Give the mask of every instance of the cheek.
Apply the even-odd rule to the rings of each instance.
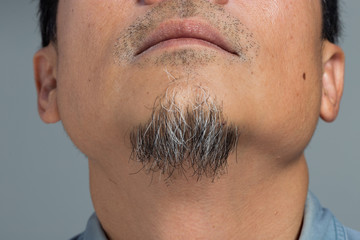
[[[232,3],[241,5],[241,8],[234,8],[238,15],[250,29],[259,43],[260,49],[252,70],[254,74],[249,82],[247,96],[246,107],[251,116],[249,124],[249,132],[256,140],[261,139],[260,145],[273,147],[274,152],[284,152],[286,148],[289,153],[301,153],[312,136],[318,120],[321,97],[321,35],[321,11],[319,7],[320,3],[304,0],[274,1],[267,0],[261,1],[255,0],[253,1],[241,1]],[[234,103],[232,108],[240,110],[241,106]],[[240,113],[236,118],[241,118]],[[243,16],[245,11],[247,15]]]
[[[260,83],[266,90],[264,95],[268,102],[267,107],[273,106],[283,110],[284,119],[299,120],[310,117],[310,111],[317,118],[315,111],[318,111],[318,105],[321,94],[321,11],[319,2],[306,0],[272,1],[265,0],[262,5],[258,0],[249,4],[251,8],[256,4],[264,7],[254,10],[259,19],[255,21],[257,32],[261,48],[256,65],[261,79]]]
[[[124,70],[118,66],[114,67],[114,60],[113,56],[114,44],[121,30],[136,18],[134,11],[128,11],[136,4],[132,1],[120,0],[99,1],[95,0],[69,0],[60,2],[58,20],[58,48],[59,52],[58,65],[58,103],[60,115],[65,129],[76,146],[90,157],[99,156],[99,149],[106,149],[115,142],[119,146],[123,146],[124,132],[118,131],[120,126],[114,126],[114,120],[121,118],[120,127],[125,125],[131,116],[122,118],[121,116],[127,116],[127,109],[120,107],[124,105],[131,107],[129,103],[131,92],[126,90],[128,76],[124,76]],[[120,95],[118,90],[122,88]]]
[[[255,131],[257,134],[267,136],[263,141],[276,143],[273,149],[285,149],[290,153],[301,153],[309,142],[315,130],[319,115],[321,99],[321,74],[318,70],[321,65],[315,63],[311,64],[298,62],[298,66],[287,69],[286,68],[281,71],[274,71],[272,75],[261,77],[268,82],[263,84],[263,88],[262,94],[258,95],[256,100],[260,107],[259,111],[257,126],[261,127]],[[305,72],[306,79],[302,78]],[[282,152],[286,154],[285,150]]]
[[[96,112],[94,108],[104,108],[104,103],[100,93],[104,95],[108,94],[106,86],[110,84],[111,79],[107,79],[103,77],[109,75],[109,70],[105,67],[113,64],[112,53],[116,36],[114,33],[114,23],[119,29],[123,28],[121,24],[126,24],[123,20],[124,17],[128,17],[124,12],[124,7],[126,8],[129,1],[122,1],[73,0],[59,1],[58,18],[58,50],[59,54],[58,63],[58,81],[60,108],[62,115],[70,118],[81,117],[80,114],[86,110],[91,113]],[[91,104],[97,102],[96,106]]]

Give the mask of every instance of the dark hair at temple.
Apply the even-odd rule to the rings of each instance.
[[[58,4],[58,0],[40,0],[39,5],[39,18],[41,31],[42,41],[42,46],[47,46],[51,42],[56,42],[56,20]],[[331,42],[336,43],[338,40],[340,33],[340,22],[339,11],[338,0],[322,0],[323,16],[323,31],[322,35],[323,39],[327,39]]]
[[[39,3],[39,9],[38,11],[39,19],[42,41],[42,45],[43,47],[47,46],[50,42],[56,42],[56,35],[57,31],[56,26],[56,22],[58,3],[59,0],[40,0]]]
[[[334,43],[338,42],[338,39],[341,33],[341,28],[339,5],[339,1],[337,0],[322,0],[323,16],[323,39],[326,39]]]

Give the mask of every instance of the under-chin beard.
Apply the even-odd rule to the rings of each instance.
[[[197,86],[195,95],[191,101],[180,105],[175,92],[171,97],[167,95],[158,98],[155,102],[151,117],[146,123],[139,125],[132,130],[130,134],[130,140],[133,150],[130,158],[142,163],[143,167],[139,170],[145,170],[147,174],[159,171],[167,177],[165,180],[170,179],[176,169],[186,177],[185,172],[192,169],[193,173],[198,182],[203,175],[214,180],[218,176],[226,172],[228,155],[236,148],[239,136],[238,127],[234,124],[227,122],[223,114],[222,106],[213,99],[209,97],[208,93],[201,87]]]

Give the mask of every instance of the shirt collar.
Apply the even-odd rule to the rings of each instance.
[[[346,240],[346,233],[344,228],[334,216],[328,209],[322,207],[319,201],[313,193],[309,190],[307,197],[305,208],[303,225],[301,233],[299,240],[316,240],[320,239],[333,240]]]
[[[83,238],[79,238],[82,240],[107,240],[107,238],[95,213],[90,217],[90,218],[88,221],[85,232],[83,234]]]

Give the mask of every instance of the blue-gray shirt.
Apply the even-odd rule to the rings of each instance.
[[[303,226],[301,233],[300,240],[360,240],[360,232],[353,230],[343,226],[333,215],[328,209],[323,208],[318,200],[315,195],[309,192],[307,198],[305,209],[304,219]],[[104,231],[103,231],[99,221],[94,213],[90,218],[87,224],[85,231],[79,235],[70,240],[107,240]]]

